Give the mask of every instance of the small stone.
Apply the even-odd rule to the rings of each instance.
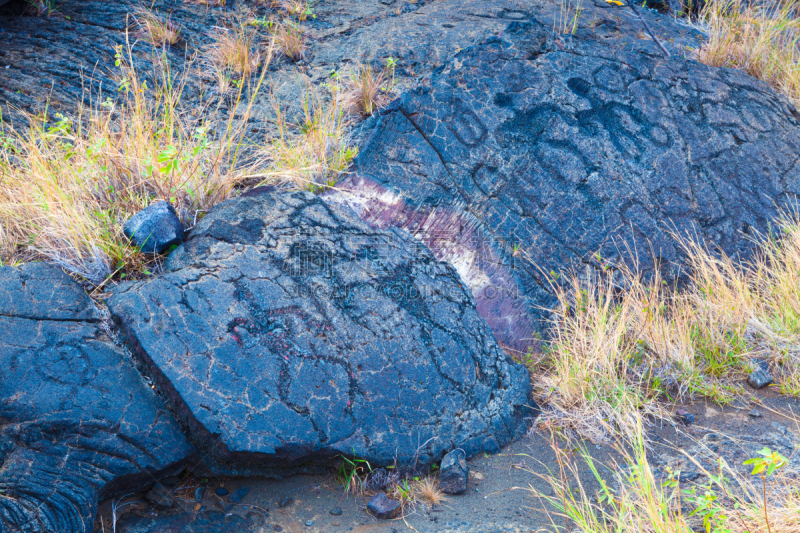
[[[691,471],[682,471],[679,475],[679,482],[686,482],[693,481],[701,475],[697,472]]]
[[[145,495],[145,499],[158,506],[168,508],[173,506],[174,500],[172,490],[157,482],[154,487]]]
[[[469,469],[467,465],[465,450],[457,449],[451,451],[445,455],[441,462],[440,471],[439,487],[445,494],[459,494],[464,492],[467,488],[469,473]]]
[[[313,526],[314,522],[313,520],[307,520],[305,523],[305,525],[309,527]]]
[[[695,423],[695,414],[690,413],[683,409],[679,409],[676,413],[676,418],[680,421],[685,425],[689,425]]]
[[[125,223],[123,230],[126,237],[143,252],[153,254],[166,252],[172,245],[176,246],[182,243],[185,238],[182,224],[173,207],[167,201],[159,201],[138,212]]]
[[[221,521],[225,519],[225,513],[215,510],[210,510],[205,513],[208,520],[213,521]]]
[[[196,489],[194,494],[195,500],[199,502],[203,500],[205,493],[206,488],[201,486]]]
[[[770,384],[773,380],[770,373],[761,368],[759,368],[750,374],[747,379],[747,383],[754,389],[759,389],[764,387]]]
[[[273,529],[274,529],[274,531],[278,532],[282,531],[283,528],[279,525],[276,524]]]
[[[222,487],[220,487],[215,490],[215,493],[219,496],[223,497],[229,494],[229,492],[226,488]]]
[[[396,500],[388,498],[385,493],[380,492],[371,498],[367,506],[368,510],[376,517],[380,519],[392,519],[398,516],[401,510],[401,503]]]
[[[294,499],[291,497],[286,496],[279,503],[279,507],[282,508],[289,506],[293,503],[294,503]]]
[[[246,486],[241,486],[234,491],[229,495],[228,501],[232,503],[237,504],[247,495],[250,489]]]
[[[758,418],[762,417],[762,413],[759,411],[754,409],[749,412],[749,416],[754,418]]]
[[[336,507],[330,510],[330,514],[334,516],[338,516],[342,515],[343,512],[341,508],[340,507]]]

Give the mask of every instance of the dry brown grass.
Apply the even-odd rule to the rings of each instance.
[[[358,151],[348,143],[346,132],[347,122],[339,94],[335,87],[330,94],[324,95],[317,89],[307,87],[302,102],[303,115],[296,122],[288,120],[279,102],[273,99],[273,107],[275,111],[275,123],[280,135],[266,146],[266,156],[270,163],[269,170],[257,176],[263,183],[271,183],[314,191],[333,186],[341,175],[346,171]]]
[[[708,33],[709,39],[696,53],[697,60],[713,66],[736,68],[764,81],[787,96],[796,106],[800,104],[800,53],[798,46],[800,16],[800,0],[778,0],[774,2],[748,2],[744,0],[710,0],[700,12],[698,20]]]
[[[211,63],[214,73],[217,78],[220,92],[224,93],[230,88],[232,79],[243,80],[249,79],[252,74],[261,65],[263,58],[272,56],[273,46],[271,45],[264,51],[257,49],[256,34],[243,24],[231,29],[218,29],[213,35],[215,41],[206,48],[205,55]]]
[[[185,79],[172,75],[157,59],[148,84],[133,70],[130,50],[117,52],[121,98],[115,102],[109,98],[72,118],[59,117],[57,121],[32,119],[31,128],[21,131],[5,128],[0,147],[0,258],[7,263],[22,259],[41,258],[55,263],[95,284],[102,284],[113,271],[132,277],[148,270],[146,257],[129,245],[120,228],[131,215],[155,200],[166,199],[174,205],[183,223],[190,226],[196,216],[234,193],[234,186],[245,176],[253,173],[252,166],[240,164],[246,119],[249,115],[251,103],[241,104],[241,94],[232,105],[240,110],[241,122],[216,123],[214,110],[185,107],[181,101]],[[267,68],[251,92],[256,95]]]
[[[134,34],[136,38],[144,39],[155,46],[167,46],[176,44],[180,37],[181,30],[178,24],[172,21],[170,14],[165,19],[151,11],[142,9],[132,17],[138,28]]]
[[[368,117],[385,105],[389,99],[391,88],[390,74],[385,70],[376,70],[368,66],[358,66],[348,72],[345,78],[345,87],[344,100],[349,111],[357,116]]]
[[[279,49],[285,57],[294,62],[302,60],[304,56],[306,48],[306,40],[302,30],[297,24],[287,20],[282,23],[275,23],[272,28],[272,34]]]
[[[420,500],[425,502],[432,506],[441,504],[446,499],[444,494],[439,488],[439,483],[438,478],[430,476],[414,481],[413,488],[413,495],[416,500]]]
[[[602,441],[617,432],[630,438],[635,428],[634,419],[641,414],[664,419],[671,417],[664,406],[664,398],[686,398],[697,395],[725,403],[746,392],[734,383],[751,371],[753,357],[767,361],[782,393],[800,395],[800,222],[788,215],[778,226],[779,236],[759,241],[753,261],[742,265],[726,257],[715,255],[692,239],[682,239],[689,266],[689,283],[680,290],[671,290],[658,277],[645,282],[634,271],[611,269],[552,281],[559,301],[551,324],[548,348],[543,355],[531,358],[538,376],[534,383],[540,401],[548,406],[540,420],[542,424],[567,427],[594,441]],[[609,420],[614,431],[606,431],[602,421]]]

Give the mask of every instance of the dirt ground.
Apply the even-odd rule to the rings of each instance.
[[[283,531],[288,533],[337,532],[400,532],[404,531],[458,533],[465,532],[506,533],[550,532],[564,526],[563,520],[545,511],[543,503],[528,490],[531,486],[545,494],[552,494],[548,484],[537,475],[558,469],[548,435],[533,431],[529,436],[514,443],[497,455],[476,457],[469,461],[470,477],[467,493],[447,497],[442,504],[431,507],[420,505],[407,511],[403,519],[379,520],[366,513],[367,496],[347,495],[336,475],[298,476],[277,480],[257,478],[237,479],[198,479],[188,476],[174,481],[175,505],[170,509],[159,508],[146,502],[143,494],[134,494],[119,502],[116,533],[260,533]],[[766,445],[790,458],[790,468],[800,471],[800,457],[793,456],[799,426],[795,414],[800,412],[800,401],[766,391],[758,393],[750,400],[726,407],[704,402],[675,406],[696,416],[693,424],[651,426],[649,434],[654,446],[650,456],[654,469],[662,474],[665,467],[679,468],[697,483],[704,483],[703,471],[689,460],[689,455],[712,468],[720,454],[732,465],[744,469],[741,463]],[[618,455],[611,444],[583,443],[598,463],[612,469]],[[114,531],[111,500],[101,503],[96,532]],[[220,486],[232,492],[243,485],[250,490],[239,503],[233,504],[215,493]],[[587,470],[582,471],[582,480],[591,492],[598,487]],[[206,486],[204,497],[198,502],[194,492],[201,486]]]

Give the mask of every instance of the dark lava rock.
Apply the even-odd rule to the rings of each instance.
[[[431,76],[430,84],[408,92],[382,112],[351,173],[326,197],[349,205],[375,228],[402,227],[427,244],[438,258],[453,264],[476,298],[478,308],[500,343],[525,353],[555,303],[551,274],[591,266],[598,272],[622,263],[635,264],[635,250],[645,275],[658,271],[666,280],[678,280],[684,256],[672,233],[698,235],[729,254],[748,253],[751,245],[741,234],[765,233],[781,209],[795,202],[800,189],[800,116],[794,106],[767,85],[737,70],[711,67],[675,55],[669,60],[655,50],[645,53],[623,50],[587,34],[579,38],[552,35],[552,23],[543,22],[512,23],[503,34],[461,51]]]
[[[182,224],[173,207],[167,201],[161,201],[152,204],[137,213],[126,222],[123,228],[124,234],[130,239],[132,243],[144,252],[153,253],[161,253],[167,251],[170,247],[180,245],[184,240],[184,233]]]
[[[215,493],[219,496],[223,497],[229,494],[229,490],[223,487],[220,487],[215,490]]]
[[[336,507],[330,510],[330,514],[334,516],[338,516],[342,515],[343,512],[341,508],[340,507]]]
[[[388,498],[385,493],[381,492],[372,497],[368,503],[367,508],[371,514],[380,519],[392,519],[398,516],[401,511],[401,503],[400,501]]]
[[[390,464],[426,466],[449,449],[460,447],[469,455],[506,443],[526,430],[525,417],[533,416],[528,371],[504,355],[474,308],[475,301],[452,267],[436,259],[404,231],[372,229],[349,210],[308,193],[264,194],[221,203],[196,225],[186,243],[171,254],[164,273],[140,282],[122,283],[108,302],[113,318],[161,392],[168,397],[210,466],[216,473],[279,475],[329,466],[344,454],[365,459],[374,465]]]
[[[174,496],[172,490],[157,482],[152,489],[146,493],[145,498],[150,502],[158,506],[168,508],[173,506],[174,502]]]
[[[462,449],[457,449],[449,452],[445,455],[441,462],[440,469],[439,486],[442,491],[447,494],[459,494],[464,492],[467,488],[469,474],[469,470],[466,459],[466,455]]]
[[[763,416],[761,412],[758,410],[754,410],[756,409],[749,411],[749,416],[753,418],[760,418]]]
[[[91,300],[73,280],[56,268],[33,263],[18,268],[0,267],[0,366],[3,370],[0,382],[0,487],[0,531],[35,533],[82,533],[91,531],[98,499],[145,488],[158,478],[177,473],[193,449],[153,391],[144,382],[126,355],[103,335],[100,316]]]
[[[245,486],[241,486],[233,491],[228,498],[231,503],[238,504],[249,492],[249,487]]]
[[[679,409],[676,413],[676,418],[685,425],[689,425],[695,423],[695,415],[683,409]]]
[[[759,389],[764,387],[772,383],[773,379],[769,372],[768,372],[760,368],[748,375],[747,382],[751,387],[755,389]]]

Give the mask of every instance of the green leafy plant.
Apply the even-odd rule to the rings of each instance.
[[[372,472],[372,468],[367,460],[357,458],[354,449],[352,459],[341,454],[342,462],[338,470],[338,476],[339,480],[344,486],[345,493],[361,494],[364,490],[365,477]]]

